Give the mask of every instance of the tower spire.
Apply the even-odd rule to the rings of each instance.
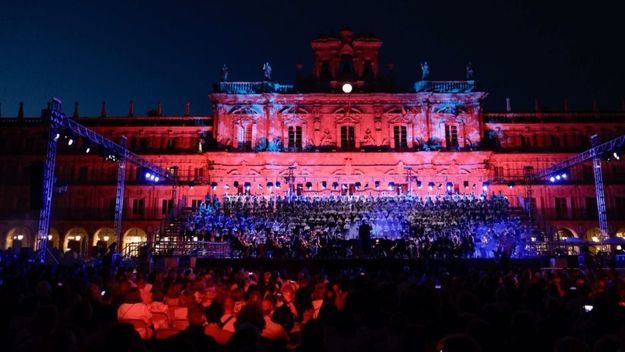
[[[157,103],[156,111],[156,115],[158,116],[162,116],[162,102],[159,100]]]
[[[184,116],[190,116],[190,102],[188,101],[185,102],[184,112]]]
[[[79,118],[79,105],[78,101],[75,101],[73,115],[72,113],[72,118],[77,119],[75,118]]]
[[[20,101],[19,106],[17,118],[19,119],[23,119],[24,117],[24,103]]]
[[[107,117],[107,112],[106,101],[103,101],[102,104],[101,110],[100,117],[105,118],[103,117]]]
[[[540,110],[540,101],[538,97],[535,97],[534,102],[534,108],[535,112],[540,112],[541,108]]]

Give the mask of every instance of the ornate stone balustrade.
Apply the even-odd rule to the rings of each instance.
[[[264,81],[262,82],[220,82],[218,86],[218,91],[222,93],[235,94],[247,94],[270,93],[291,93],[295,91],[293,85],[286,85],[273,82]]]
[[[484,120],[488,123],[513,123],[554,122],[570,121],[589,122],[609,122],[622,123],[625,119],[625,112],[532,112],[522,113],[502,112],[484,113]]]
[[[414,87],[416,92],[424,92],[447,93],[465,93],[472,92],[476,86],[475,81],[416,81]]]

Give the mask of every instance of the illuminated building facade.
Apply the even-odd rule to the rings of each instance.
[[[146,116],[136,116],[131,103],[128,116],[108,117],[104,105],[100,117],[81,117],[76,106],[73,119],[114,140],[127,135],[129,149],[166,168],[175,167],[182,181],[172,202],[172,184],[145,182],[144,171],[129,164],[124,205],[124,225],[122,243],[145,240],[158,229],[172,209],[195,208],[206,196],[230,194],[266,195],[291,193],[303,195],[388,194],[442,195],[447,193],[506,194],[514,207],[522,207],[526,191],[523,177],[589,148],[589,136],[598,133],[603,141],[625,133],[625,112],[570,112],[566,105],[561,112],[484,112],[482,106],[487,93],[480,90],[469,67],[464,81],[431,81],[427,67],[423,68],[422,77],[409,90],[396,87],[392,65],[382,70],[377,55],[383,41],[373,36],[357,36],[347,29],[314,39],[311,44],[315,56],[311,75],[305,76],[300,65],[294,85],[272,82],[270,65],[264,66],[264,79],[253,82],[230,82],[226,67],[209,98],[213,105],[212,115],[191,115],[188,104],[182,116],[164,116],[160,104]],[[85,154],[88,145],[79,140],[70,145],[62,138],[57,165],[51,239],[56,246],[64,248],[76,242],[85,254],[99,241],[112,243],[117,164],[103,159],[95,150]],[[32,247],[41,195],[41,169],[45,152],[45,118],[25,118],[21,112],[17,117],[0,119],[0,190],[5,201],[0,204],[0,231],[3,246]],[[530,187],[539,219],[549,221],[548,236],[593,238],[598,230],[592,168],[590,163],[567,170],[567,178],[555,184],[541,179]],[[625,161],[614,158],[603,165],[611,234],[625,233]]]

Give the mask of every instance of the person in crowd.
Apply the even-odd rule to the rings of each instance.
[[[149,306],[142,301],[140,292],[138,288],[134,287],[129,289],[125,296],[123,305],[122,303],[117,310],[118,320],[121,321],[131,322],[142,339],[148,339],[152,337],[152,330],[153,326],[152,321],[152,313]],[[143,324],[136,323],[138,322],[143,322]]]
[[[205,333],[205,327],[206,319],[204,307],[199,304],[195,303],[188,306],[188,327],[170,338],[165,342],[177,350],[200,351],[208,352],[217,351],[217,344],[214,338],[206,334]]]

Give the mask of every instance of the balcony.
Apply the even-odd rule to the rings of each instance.
[[[266,81],[261,82],[219,82],[215,90],[220,93],[233,94],[249,94],[272,93],[294,93],[295,91],[293,85],[287,85]]]

